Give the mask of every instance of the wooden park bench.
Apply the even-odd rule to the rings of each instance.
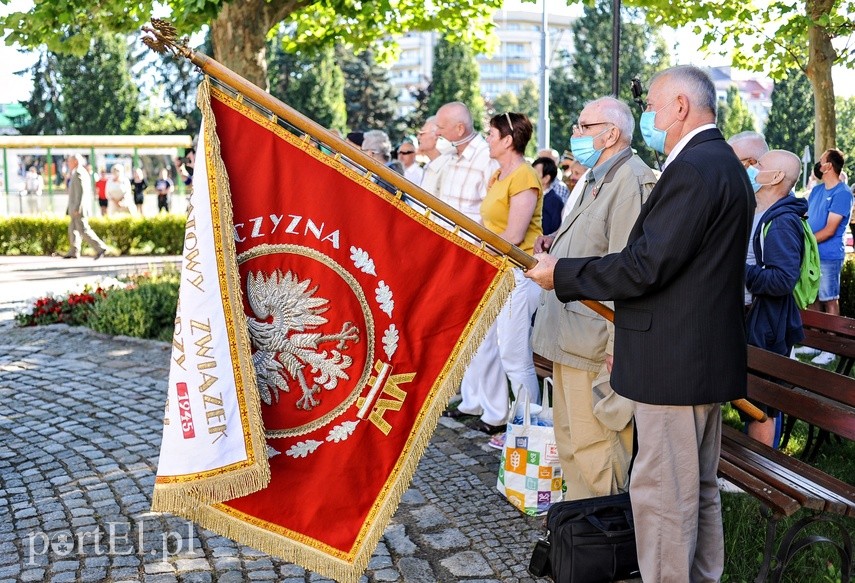
[[[798,551],[812,544],[823,543],[832,545],[839,553],[842,582],[849,583],[852,570],[852,544],[849,530],[839,517],[855,517],[855,486],[843,482],[800,460],[753,440],[735,428],[724,426],[722,436],[722,449],[718,473],[761,502],[767,523],[764,557],[756,582],[764,582],[771,573],[771,581],[780,581],[788,564]],[[749,345],[748,350],[748,393],[750,398],[768,405],[847,439],[855,439],[855,406],[847,399],[841,400],[840,395],[855,395],[855,379],[763,350]],[[776,554],[774,549],[778,524],[782,518],[791,516],[801,509],[809,510],[810,514],[794,523],[783,535]],[[817,522],[831,523],[840,540],[805,533],[805,529]]]
[[[553,373],[553,365],[552,361],[534,352],[533,357],[536,375],[541,379],[551,377]]]
[[[832,315],[812,310],[802,310],[801,314],[805,336],[800,344],[836,355],[839,358],[834,371],[848,377],[855,363],[855,319]],[[815,460],[822,446],[828,439],[830,433],[821,429],[816,431],[816,427],[810,424],[806,446],[800,456],[809,462]],[[782,434],[781,446],[785,448],[798,415],[789,415],[786,420]],[[853,405],[852,395],[839,395],[839,398]]]

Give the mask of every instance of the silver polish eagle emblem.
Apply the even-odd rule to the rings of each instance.
[[[320,403],[319,389],[332,390],[336,388],[340,380],[349,380],[347,369],[352,365],[352,358],[343,353],[349,349],[349,342],[356,343],[359,339],[359,329],[349,321],[344,323],[340,331],[325,335],[320,328],[329,322],[323,315],[329,308],[329,300],[316,296],[318,286],[311,287],[311,279],[300,280],[296,273],[289,271],[283,275],[278,269],[268,276],[261,272],[249,273],[246,280],[247,299],[254,316],[247,316],[247,323],[254,352],[253,359],[260,396],[264,404],[271,405],[279,400],[279,391],[290,392],[289,379],[298,382],[301,393],[295,404],[297,408],[309,411]],[[326,349],[322,345],[336,343]]]

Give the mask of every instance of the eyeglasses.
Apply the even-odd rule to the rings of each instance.
[[[572,127],[573,131],[580,134],[585,132],[591,127],[602,125],[607,125],[612,123],[610,122],[602,122],[588,123],[584,124],[577,121]]]
[[[570,169],[570,165],[561,165],[560,167],[562,171],[567,171]]]
[[[408,155],[415,154],[415,151],[399,151],[399,155]]]

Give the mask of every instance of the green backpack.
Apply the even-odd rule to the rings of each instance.
[[[803,229],[804,249],[800,270],[800,274],[793,291],[794,298],[799,309],[804,309],[815,301],[818,295],[820,280],[820,261],[817,243],[806,217],[801,217]],[[763,229],[763,240],[761,240],[761,252],[763,248],[763,243],[772,221],[768,221]]]

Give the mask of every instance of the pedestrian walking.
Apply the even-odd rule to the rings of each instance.
[[[81,239],[95,249],[95,260],[100,259],[106,252],[106,245],[91,228],[88,221],[89,209],[92,203],[92,191],[90,174],[85,169],[83,156],[73,155],[68,158],[69,180],[69,190],[67,214],[70,218],[68,233],[70,248],[64,259],[76,259],[80,256],[81,248]]]

